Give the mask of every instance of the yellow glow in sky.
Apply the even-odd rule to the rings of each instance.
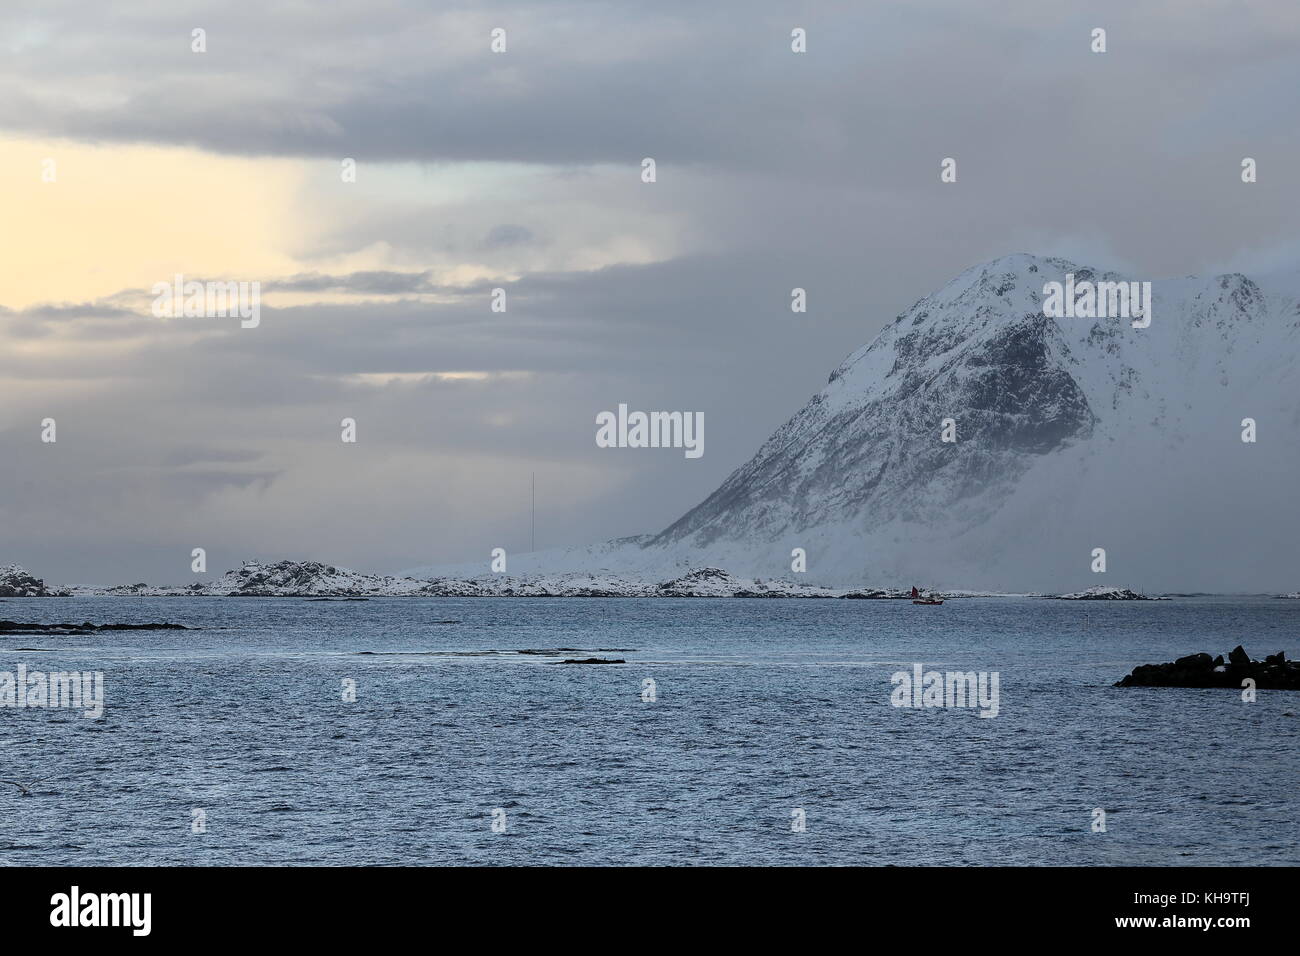
[[[18,309],[35,304],[90,301],[129,288],[146,289],[176,273],[208,278],[225,276],[255,280],[296,272],[298,266],[284,250],[291,248],[292,211],[307,165],[297,160],[218,156],[188,149],[117,145],[101,147],[78,143],[0,138],[0,260],[3,264],[0,305]],[[45,160],[53,160],[53,183],[42,180],[50,169]]]
[[[528,271],[590,270],[616,264],[658,261],[672,256],[678,224],[653,212],[605,208],[620,192],[597,178],[570,183],[545,169],[506,163],[419,164],[391,163],[362,164],[355,182],[343,183],[337,161],[266,157],[233,157],[186,148],[0,138],[0,306],[18,310],[35,305],[89,302],[126,291],[136,295],[122,306],[147,309],[155,282],[171,283],[177,273],[189,279],[264,282],[304,273],[344,274],[366,270],[432,271],[438,285],[457,287],[489,279],[511,280]],[[483,241],[495,224],[547,222],[543,241],[500,252]],[[268,306],[278,307],[316,302],[355,301],[358,293],[329,290],[269,292]],[[362,238],[356,244],[334,241],[359,220]],[[410,229],[411,216],[424,216],[426,232]],[[395,222],[393,242],[381,226]],[[615,184],[626,171],[604,173]]]

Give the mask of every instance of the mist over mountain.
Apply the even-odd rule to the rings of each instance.
[[[1150,327],[1136,329],[1128,318],[1049,318],[1043,308],[1045,282],[1136,281],[1061,259],[1019,254],[974,267],[918,302],[832,372],[826,385],[713,493],[659,534],[590,548],[516,557],[519,570],[591,567],[654,571],[710,564],[741,574],[791,576],[791,549],[806,549],[808,582],[835,586],[919,581],[941,587],[1051,590],[1113,583],[1148,590],[1247,591],[1292,590],[1300,572],[1295,550],[1300,522],[1293,489],[1300,459],[1300,379],[1297,375],[1300,284],[1294,275],[1255,280],[1239,274],[1153,281]],[[1106,549],[1107,573],[1091,572],[1094,548]],[[1254,419],[1257,441],[1242,441],[1243,419]],[[952,419],[956,442],[942,442],[944,419]]]

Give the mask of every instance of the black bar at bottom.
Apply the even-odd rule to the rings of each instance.
[[[887,925],[934,938],[944,946],[977,940],[1129,938],[1146,942],[1196,936],[1219,943],[1262,940],[1293,924],[1291,906],[1296,868],[892,868],[770,869],[242,868],[0,868],[0,899],[6,942],[76,936],[75,942],[268,942],[376,945],[421,931],[463,929],[481,940],[512,932],[592,938],[610,932],[666,944],[688,924],[730,937],[762,936],[774,926],[820,935],[832,930],[871,937]]]

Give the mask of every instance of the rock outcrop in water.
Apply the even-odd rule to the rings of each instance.
[[[548,663],[562,665],[605,664],[625,664],[627,660],[621,659],[606,659],[593,657],[584,659],[567,659],[559,661],[553,661]]]
[[[839,597],[847,599],[911,599],[911,590],[893,589],[857,588],[839,594]]]
[[[0,568],[0,597],[61,597],[70,595],[67,590],[47,588],[43,580],[37,578],[18,565],[11,564]]]
[[[131,585],[121,585],[98,589],[74,588],[68,593],[101,596],[182,596],[186,595],[201,596],[207,594],[207,584],[195,583],[187,586],[167,587],[155,587],[142,582]]]
[[[1057,596],[1058,600],[1158,600],[1125,588],[1109,586],[1095,586],[1085,590]]]
[[[195,629],[182,625],[168,622],[133,624],[110,624],[96,625],[90,622],[76,623],[55,623],[51,624],[14,622],[0,620],[0,636],[10,636],[40,634],[45,635],[80,635],[108,631],[190,630]]]
[[[246,562],[241,568],[229,571],[203,590],[207,595],[236,597],[321,596],[350,597],[372,595],[398,596],[421,593],[425,583],[411,579],[366,574],[313,561],[300,562],[283,560],[270,564]]]
[[[1243,679],[1252,678],[1259,689],[1277,689],[1300,690],[1300,663],[1285,660],[1284,651],[1268,656],[1262,661],[1252,661],[1242,646],[1238,645],[1228,656],[1226,662],[1221,655],[1212,659],[1208,653],[1193,654],[1168,663],[1141,665],[1113,686],[1122,687],[1242,688]]]
[[[694,569],[679,577],[660,584],[653,589],[652,596],[669,597],[799,597],[825,598],[835,597],[837,593],[827,589],[798,585],[783,581],[750,580],[738,578],[724,570],[712,567]]]

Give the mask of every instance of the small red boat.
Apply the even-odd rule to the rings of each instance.
[[[912,586],[911,591],[912,604],[917,605],[939,605],[943,604],[943,598],[935,592],[931,592],[930,596],[924,598],[922,593],[918,587]]]

